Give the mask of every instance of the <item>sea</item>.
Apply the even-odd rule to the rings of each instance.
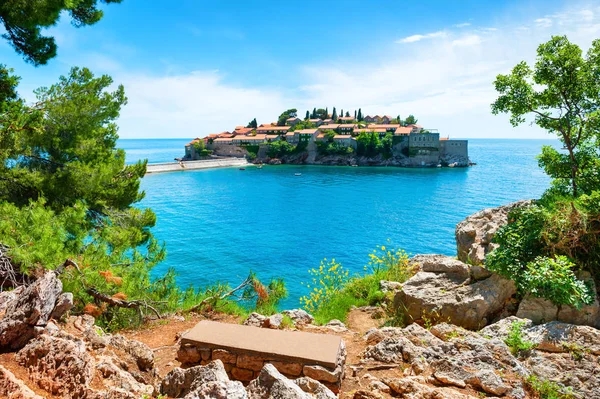
[[[154,174],[144,177],[141,185],[146,195],[138,206],[151,208],[158,217],[152,233],[167,246],[167,259],[153,269],[154,276],[160,276],[172,267],[177,273],[177,282],[183,288],[190,286],[201,287],[218,282],[238,284],[252,271],[264,282],[277,277],[285,280],[290,295],[280,304],[282,308],[298,307],[300,297],[308,292],[302,283],[310,281],[309,269],[317,267],[323,259],[335,259],[352,273],[363,273],[371,252],[378,246],[403,249],[410,254],[432,253],[456,256],[455,225],[469,215],[486,207],[493,207],[523,199],[538,198],[549,186],[549,179],[538,166],[536,158],[544,145],[560,146],[556,140],[469,139],[469,156],[476,166],[465,168],[447,168],[415,169],[388,167],[279,166],[248,167],[244,170],[229,168]],[[128,164],[144,158],[151,163],[169,162],[184,155],[184,145],[191,139],[121,139],[117,144],[126,151]]]

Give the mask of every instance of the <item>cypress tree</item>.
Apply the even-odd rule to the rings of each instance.
[[[334,122],[337,121],[338,117],[337,114],[336,109],[337,108],[333,107],[332,116],[332,118]]]
[[[354,120],[357,120],[357,112],[355,109],[354,116]]]
[[[316,112],[316,108],[317,107],[313,108],[312,117],[313,118],[317,118]]]
[[[363,120],[363,117],[361,109],[359,107],[357,119],[359,122]]]
[[[326,107],[325,112],[325,119],[329,118],[328,107]]]
[[[308,110],[307,109],[305,119],[310,119],[310,115]]]

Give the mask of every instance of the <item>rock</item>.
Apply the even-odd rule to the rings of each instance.
[[[430,364],[434,370],[433,377],[444,384],[456,386],[460,388],[466,388],[466,381],[473,380],[474,376],[473,374],[467,371],[462,367],[456,364],[449,359],[442,359]]]
[[[73,300],[73,294],[69,292],[65,293],[62,293],[57,300],[56,304],[53,311],[52,310],[51,318],[56,320],[60,320],[66,313],[72,309],[74,305]]]
[[[135,379],[133,375],[118,366],[119,360],[108,356],[102,356],[98,359],[96,367],[104,379],[107,380],[116,388],[141,396],[145,395],[147,396],[152,395],[154,389],[151,385],[147,385],[139,382]]]
[[[421,377],[407,377],[405,378],[386,378],[382,381],[387,385],[388,385],[393,393],[403,398],[418,399],[475,399],[477,397],[464,394],[449,388],[443,387],[431,387],[427,385],[427,381]]]
[[[536,345],[535,350],[549,352],[569,352],[575,350],[585,351],[600,357],[600,330],[586,326],[578,326],[554,321],[546,324],[531,327],[525,330],[524,335]]]
[[[457,224],[455,233],[457,245],[458,259],[466,263],[477,265],[482,265],[486,255],[497,246],[491,242],[494,236],[500,227],[508,223],[508,213],[516,208],[528,206],[532,204],[533,200],[524,200],[507,205],[494,208],[485,209],[469,216],[463,221]]]
[[[236,367],[232,367],[231,372],[232,377],[236,380],[247,382],[251,381],[253,379],[254,373],[252,370],[249,370]]]
[[[33,283],[23,289],[19,289],[18,293],[8,296],[4,296],[4,315],[0,320],[0,348],[18,349],[23,347],[35,334],[34,327],[45,327],[48,322],[54,313],[55,305],[62,292],[62,284],[56,276],[54,272],[48,272]],[[63,316],[58,311],[55,316]]]
[[[505,304],[517,291],[514,282],[503,278],[496,274],[492,274],[488,277],[477,281],[471,277],[471,266],[449,257],[440,255],[422,255],[413,258],[413,262],[419,261],[421,271],[404,283],[402,290],[395,295],[393,307],[403,314],[409,321],[423,321],[426,317],[432,322],[448,322],[469,329],[475,330],[485,326],[497,312],[501,311]]]
[[[121,335],[115,335],[110,338],[110,344],[124,351],[133,357],[137,364],[140,370],[144,371],[152,369],[154,366],[154,352],[145,344],[135,340],[130,340]]]
[[[263,358],[257,356],[244,354],[241,354],[237,356],[236,366],[239,367],[237,368],[259,371],[261,370],[264,364]]]
[[[322,384],[315,380],[308,377],[302,377],[295,380],[294,383],[300,387],[304,392],[310,394],[313,398],[318,399],[336,399],[337,397],[335,394]]]
[[[402,283],[398,282],[382,280],[379,283],[381,291],[385,293],[388,292],[395,292],[401,289],[402,287]]]
[[[304,310],[302,309],[293,309],[291,310],[284,310],[282,313],[290,318],[296,325],[305,324],[312,324],[314,321],[314,317]]]
[[[323,327],[325,327],[335,332],[347,332],[348,330],[344,323],[339,320],[335,319],[334,319],[330,321]]]
[[[580,310],[571,306],[563,305],[559,307],[548,300],[527,295],[520,303],[517,312],[517,317],[531,319],[535,324],[545,323],[551,321],[558,321],[571,324],[593,326],[591,327],[600,328],[600,302],[597,296],[592,304],[582,306]],[[596,292],[596,287],[594,281],[589,273],[580,273],[579,278],[586,282],[590,287],[592,292]]]
[[[353,399],[383,399],[385,398],[381,395],[377,393],[371,391],[363,390],[358,390],[353,394]]]
[[[222,362],[218,359],[205,366],[197,366],[186,369],[176,368],[167,374],[160,384],[160,392],[168,397],[177,398],[183,397],[191,392],[196,390],[206,383],[211,382],[221,382],[226,383],[230,381],[228,377]]]
[[[295,376],[293,377],[300,376],[302,373],[303,365],[299,363],[278,362],[276,361],[269,361],[269,363],[273,364],[278,371],[288,376]]]
[[[264,327],[274,329],[278,329],[280,328],[283,321],[283,315],[279,313],[277,313],[266,318],[265,322],[263,326]]]
[[[29,388],[26,385],[23,381],[15,377],[14,374],[1,365],[0,366],[0,397],[11,399],[43,399],[42,397],[36,394]]]
[[[324,399],[335,398],[335,395],[322,385],[317,386],[314,382],[303,379],[299,379],[299,385],[283,376],[272,364],[265,364],[259,375],[255,380],[251,381],[246,390],[250,399],[266,399],[270,398],[293,399],[299,399],[320,398]],[[309,393],[312,389],[315,393]],[[308,391],[307,393],[301,386]]]
[[[267,318],[267,317],[262,315],[255,312],[252,312],[248,317],[243,323],[243,325],[259,327],[263,327],[264,324]]]
[[[492,338],[496,338],[501,340],[505,340],[509,334],[512,327],[513,323],[522,323],[522,328],[526,329],[530,328],[533,324],[532,320],[526,319],[522,319],[518,317],[512,316],[501,320],[493,324],[487,326],[480,330],[480,334],[485,337]]]
[[[305,365],[303,368],[303,374],[308,377],[319,381],[323,381],[331,383],[337,383],[341,381],[342,373],[342,368],[340,367],[336,368],[335,370],[331,371],[324,367],[317,365]]]
[[[85,343],[69,334],[62,332],[53,336],[44,334],[32,340],[16,354],[15,359],[21,365],[29,369],[31,380],[47,391],[55,395],[63,395],[68,394],[75,399],[83,396],[94,375],[94,360],[86,350]]]
[[[24,286],[20,286],[10,291],[4,291],[0,292],[0,319],[3,317],[5,312],[8,305],[22,294],[26,287]]]
[[[248,398],[246,391],[242,383],[238,381],[230,381],[226,382],[222,381],[212,381],[203,384],[197,389],[187,394],[183,399],[244,399]]]
[[[489,394],[501,396],[505,394],[511,387],[503,381],[494,371],[490,370],[482,370],[476,372],[473,380],[470,381],[471,384],[480,387],[484,391]]]
[[[397,338],[386,338],[375,345],[367,348],[364,353],[364,358],[385,363],[402,363],[404,360],[403,350],[405,346],[410,345],[410,341],[404,337]]]
[[[223,349],[214,349],[212,352],[212,359],[215,360],[221,360],[223,363],[235,365],[237,361],[237,356],[236,354]]]

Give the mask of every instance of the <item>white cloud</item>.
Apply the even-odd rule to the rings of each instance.
[[[551,27],[553,23],[553,20],[549,18],[545,17],[546,18],[540,18],[535,20],[536,26],[546,28]]]
[[[246,88],[223,83],[223,76],[214,70],[213,72],[196,72],[174,76],[160,77],[148,75],[116,76],[115,81],[124,83],[128,101],[127,106],[123,109],[119,123],[121,136],[126,138],[137,137],[202,137],[210,133],[232,130],[234,126],[244,124],[256,117],[260,123],[272,122],[278,112],[286,105],[279,90],[256,88]]]
[[[412,43],[420,41],[425,39],[429,39],[445,37],[446,36],[446,32],[442,31],[436,31],[438,32],[434,32],[422,35],[423,34],[418,34],[406,37],[397,41],[397,43]]]
[[[472,46],[479,45],[482,41],[481,37],[477,35],[473,34],[469,35],[466,35],[457,39],[453,40],[452,43],[453,46]]]
[[[453,26],[457,28],[461,28],[471,26],[471,23],[467,22],[463,23],[461,23],[453,25]]]

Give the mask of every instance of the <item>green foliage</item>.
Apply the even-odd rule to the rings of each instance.
[[[285,126],[286,124],[287,119],[296,117],[297,115],[297,109],[293,108],[294,109],[289,109],[285,111],[279,116],[277,124],[279,126]]]
[[[332,259],[331,261],[324,259],[320,264],[319,268],[310,269],[308,273],[313,276],[310,283],[305,284],[307,289],[311,290],[308,296],[301,297],[300,300],[306,310],[312,313],[316,312],[323,304],[327,302],[338,292],[342,289],[349,278],[349,271],[343,268],[341,264]]]
[[[268,149],[267,154],[269,158],[281,158],[282,156],[291,154],[295,152],[297,147],[283,140],[281,140],[270,143]]]
[[[332,116],[332,118],[334,122],[338,120],[338,117],[337,112],[335,107],[333,107]]]
[[[354,152],[354,148],[339,143],[331,142],[326,142],[320,141],[316,143],[317,147],[317,151],[322,155],[349,155]]]
[[[514,356],[518,356],[524,352],[528,351],[534,348],[535,344],[527,340],[523,336],[523,330],[524,322],[514,321],[511,325],[510,331],[505,341],[506,345],[509,347],[511,352]]]
[[[575,197],[590,190],[598,187],[598,173],[600,166],[597,141],[600,122],[597,117],[600,88],[600,82],[597,77],[600,73],[600,40],[595,40],[584,57],[579,46],[570,42],[566,36],[553,36],[549,41],[538,46],[535,68],[531,68],[525,61],[515,66],[509,75],[498,75],[494,83],[496,90],[500,95],[492,105],[493,114],[508,113],[513,126],[525,123],[527,115],[533,115],[536,124],[550,133],[557,135],[567,152],[562,152],[550,147],[545,147],[539,159],[540,166],[553,178],[555,188],[564,193],[568,192]]]
[[[58,21],[62,12],[68,13],[72,20],[72,24],[77,27],[94,24],[102,18],[103,12],[97,8],[98,0],[72,0],[68,1],[54,0],[39,0],[33,1],[11,0],[0,1],[0,19],[6,32],[2,35],[15,49],[18,53],[23,55],[26,60],[34,65],[46,64],[48,60],[56,56],[57,47],[54,38],[42,35],[42,29],[54,26]],[[118,3],[122,0],[102,0],[103,3]]]
[[[417,124],[418,120],[411,114],[404,120],[403,125],[404,126],[410,125],[414,124]]]
[[[414,269],[408,264],[408,255],[402,250],[379,245],[369,256],[369,262],[365,267],[366,274],[362,275],[350,276],[348,270],[334,260],[330,261],[324,260],[318,269],[313,269],[308,272],[313,276],[311,283],[307,284],[307,288],[311,289],[310,293],[301,299],[301,303],[306,310],[313,314],[317,323],[324,324],[333,319],[345,321],[348,313],[353,306],[379,305],[385,301],[386,297],[380,288],[380,280],[404,282],[414,274]]]
[[[393,134],[388,132],[382,139],[379,138],[379,134],[374,132],[361,132],[357,138],[357,155],[362,156],[373,157],[382,154],[385,160],[393,156],[393,152],[392,150],[394,139]]]
[[[362,112],[363,111],[359,108],[358,112],[357,119],[358,122],[362,122],[364,119]]]
[[[255,118],[251,121],[250,121],[246,127],[249,128],[251,128],[256,129],[258,126],[256,118]]]
[[[486,267],[515,281],[521,294],[529,293],[534,296],[548,299],[558,305],[571,305],[576,307],[593,302],[594,294],[574,273],[579,269],[587,270],[597,277],[599,273],[598,261],[600,254],[600,241],[597,233],[600,222],[600,193],[596,192],[592,195],[583,195],[576,199],[547,196],[534,205],[517,209],[509,214],[509,223],[501,227],[493,240],[500,246],[487,256]]]
[[[566,388],[554,381],[541,379],[532,373],[525,381],[527,387],[538,399],[573,399],[577,397],[573,393],[571,388]]]

